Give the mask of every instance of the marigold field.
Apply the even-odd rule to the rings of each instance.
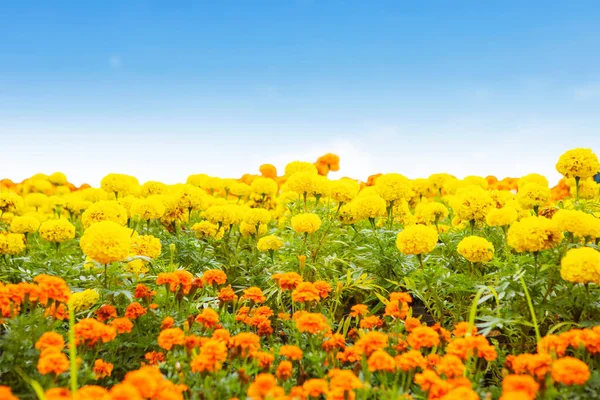
[[[63,173],[38,174],[17,184],[8,179],[0,180],[0,399],[103,399],[107,400],[250,399],[460,399],[600,399],[600,207],[599,185],[592,179],[600,170],[600,163],[591,149],[573,149],[556,160],[556,169],[565,177],[553,188],[545,177],[534,173],[519,178],[469,177],[462,179],[442,173],[414,181],[398,173],[377,174],[362,182],[349,178],[330,180],[327,173],[339,170],[339,157],[330,153],[313,162],[291,161],[282,172],[267,164],[239,179],[223,179],[202,174],[190,175],[185,183],[172,185],[151,181],[141,184],[135,177],[111,173],[103,178],[99,188],[72,185]]]

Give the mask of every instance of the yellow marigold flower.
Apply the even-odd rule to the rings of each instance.
[[[132,204],[138,200],[138,198],[132,195],[126,195],[128,196],[121,197],[116,201],[125,208],[127,212],[127,217],[128,219],[132,217],[131,210]]]
[[[464,185],[464,187],[473,186],[478,186],[482,188],[483,189],[487,189],[489,184],[488,185],[488,181],[484,178],[479,176],[466,176],[462,181]]]
[[[157,195],[166,194],[168,190],[168,186],[162,182],[152,181],[147,181],[142,185],[140,195],[146,197],[153,195]]]
[[[292,228],[298,233],[306,233],[310,234],[313,233],[319,229],[321,225],[321,220],[319,216],[313,213],[304,213],[292,217],[291,222]]]
[[[359,196],[354,199],[351,204],[351,210],[357,220],[371,219],[383,216],[386,214],[386,202],[381,196],[374,194],[376,195]]]
[[[107,264],[112,262],[124,260],[128,257],[131,246],[131,231],[128,229],[112,221],[103,221],[94,224],[86,229],[80,241],[80,246],[84,254],[94,260],[102,264]]]
[[[484,238],[476,236],[469,236],[462,239],[457,246],[457,252],[467,259],[469,261],[474,263],[478,262],[485,263],[490,261],[494,256],[494,248],[493,244]]]
[[[588,178],[580,180],[579,185],[579,198],[584,199],[592,199],[596,198],[599,194],[600,189],[600,185],[597,184],[593,178]],[[567,184],[569,187],[569,192],[571,196],[576,197],[577,193],[577,189],[576,182],[574,178],[570,178],[567,180]]]
[[[40,226],[39,231],[41,237],[46,241],[51,242],[56,242],[58,243],[75,238],[75,226],[68,221],[64,219],[55,219],[43,222]]]
[[[205,219],[214,224],[221,226],[229,227],[229,226],[240,222],[241,218],[241,210],[239,206],[233,205],[217,205],[208,207],[202,214]]]
[[[449,213],[448,208],[444,205],[440,203],[436,202],[431,202],[419,207],[419,210],[417,214],[418,217],[421,217],[422,221],[427,224],[437,223],[442,220],[448,217]]]
[[[258,250],[262,252],[279,250],[284,244],[282,239],[273,235],[269,235],[262,238],[257,242],[257,246]]]
[[[41,223],[34,217],[30,216],[17,216],[12,219],[10,227],[12,232],[17,233],[31,233],[37,231]]]
[[[110,193],[100,188],[86,188],[80,192],[82,199],[86,201],[97,202],[103,200],[109,200],[115,198],[113,192]]]
[[[262,208],[250,208],[243,213],[243,222],[244,222],[250,225],[267,224],[271,221],[271,214],[269,211]]]
[[[0,194],[0,214],[8,212],[14,212],[20,209],[24,206],[24,200],[17,194],[13,192],[9,191],[2,191]]]
[[[139,190],[139,183],[137,178],[128,175],[122,174],[111,173],[102,178],[100,186],[104,190],[110,193],[114,193],[117,197],[121,196],[125,196],[129,194],[135,193],[136,190]]]
[[[545,205],[548,201],[550,197],[550,188],[542,186],[536,183],[527,183],[521,188],[517,194],[516,198],[520,205],[525,209],[534,209]]]
[[[94,289],[88,289],[83,291],[74,293],[71,296],[68,303],[70,308],[71,306],[75,312],[89,310],[92,306],[96,304],[100,296],[98,292]]]
[[[512,224],[508,231],[508,245],[519,252],[536,252],[552,248],[561,242],[563,235],[558,225],[555,221],[542,217],[533,216],[524,218],[519,221]]]
[[[271,164],[262,164],[259,168],[259,170],[262,176],[266,178],[272,178],[272,179],[277,177],[277,171],[276,167]]]
[[[84,228],[87,228],[93,224],[104,221],[111,221],[119,224],[120,225],[126,225],[128,218],[128,214],[125,207],[116,201],[106,200],[104,201],[99,201],[93,204],[83,213],[81,218]]]
[[[430,175],[427,179],[432,183],[435,189],[439,191],[443,188],[446,181],[454,179],[458,179],[452,175],[445,173],[437,173],[439,174],[434,174]]]
[[[208,205],[208,196],[205,191],[198,187],[190,184],[179,184],[171,187],[170,192],[176,199],[176,207],[185,210],[204,210]],[[168,210],[169,206],[165,205],[165,206]]]
[[[141,259],[136,259],[127,263],[123,268],[126,271],[131,273],[135,275],[139,275],[143,273],[148,273],[149,269],[146,265],[145,261]]]
[[[495,208],[501,208],[506,206],[509,202],[513,201],[514,197],[513,193],[507,190],[494,190],[489,192],[495,204]]]
[[[493,201],[492,198],[488,192],[480,187],[471,185],[465,188],[459,189],[457,192],[453,208],[456,214],[461,220],[468,221],[483,221],[486,215],[493,205]]]
[[[248,196],[251,190],[251,186],[247,184],[242,182],[237,182],[232,184],[229,193],[235,196],[239,197],[243,197]]]
[[[289,177],[298,172],[312,172],[316,174],[318,173],[317,169],[312,163],[299,161],[294,161],[289,163],[285,167],[285,176]]]
[[[600,223],[600,220],[592,215],[579,210],[571,210],[561,209],[552,216],[552,220],[555,221],[559,229],[564,232],[569,232],[575,236],[583,238],[590,237],[597,237],[598,224]]]
[[[65,205],[65,209],[73,216],[79,216],[88,208],[93,204],[92,202],[87,200],[83,200],[79,194],[74,194],[70,197],[68,197]]]
[[[45,206],[48,200],[48,196],[42,193],[31,193],[26,196],[24,200],[26,205],[29,207],[33,207],[37,209],[38,209]],[[0,209],[2,209],[2,205],[1,194],[0,197]]]
[[[600,252],[590,247],[582,247],[569,250],[561,261],[561,275],[564,280],[575,283],[591,283],[600,284]]]
[[[390,173],[379,176],[377,179],[374,186],[378,194],[387,202],[393,202],[397,200],[410,198],[414,194],[410,180],[401,174],[394,173]]]
[[[201,221],[201,222],[194,224],[190,229],[195,233],[196,237],[200,238],[204,238],[208,237],[215,238],[219,239],[218,235],[218,231],[221,237],[223,236],[223,229],[219,230],[219,226],[208,221]]]
[[[341,179],[339,180],[329,181],[329,196],[340,203],[345,203],[349,202],[354,199],[357,195],[359,191],[359,185],[356,181],[349,179]]]
[[[193,185],[202,188],[206,187],[210,178],[210,176],[206,174],[194,174],[187,177],[186,184],[187,184]]]
[[[511,224],[517,220],[518,216],[517,210],[514,207],[508,206],[501,208],[492,208],[486,216],[486,223],[490,226],[507,226]]]
[[[424,197],[429,197],[434,196],[436,192],[436,188],[432,181],[428,179],[421,178],[415,179],[411,181],[412,185],[412,188],[417,196],[421,198]]]
[[[435,248],[438,240],[438,234],[435,227],[420,225],[413,225],[405,227],[401,232],[397,234],[396,245],[400,252],[406,255],[417,255],[429,253]]]
[[[252,193],[260,196],[267,197],[274,197],[278,190],[278,186],[276,182],[272,179],[259,177],[255,179],[252,183],[250,187]]]
[[[131,216],[137,217],[145,221],[161,218],[164,215],[166,208],[162,201],[160,197],[156,196],[151,196],[144,198],[140,199],[136,199],[131,205],[130,212]]]
[[[55,185],[64,185],[68,183],[67,178],[65,174],[61,172],[55,172],[48,177],[49,182],[50,182]]]
[[[521,177],[517,183],[517,185],[519,190],[527,184],[530,183],[534,183],[540,185],[544,187],[548,187],[549,183],[547,179],[543,176],[539,174],[533,173],[528,175]]]
[[[556,166],[557,171],[568,178],[587,178],[592,177],[600,171],[600,163],[595,153],[593,153],[591,149],[577,148],[576,149],[570,150],[561,155]]]
[[[140,235],[134,237],[131,243],[131,250],[135,255],[148,257],[154,259],[160,256],[161,252],[161,243],[159,239],[151,235]]]
[[[247,236],[251,235],[258,236],[262,235],[267,232],[267,228],[266,224],[257,224],[253,225],[245,222],[241,222],[239,226],[240,231],[243,236]]]
[[[20,253],[25,250],[26,246],[25,238],[23,234],[19,233],[12,233],[0,232],[0,254],[9,255],[15,255]]]

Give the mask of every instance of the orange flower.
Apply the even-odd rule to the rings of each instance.
[[[100,359],[96,359],[95,361],[93,370],[95,374],[95,379],[100,379],[105,377],[112,376],[111,375],[113,368],[113,364],[105,362],[104,360]]]
[[[213,333],[211,338],[222,342],[226,344],[228,344],[230,341],[231,336],[229,331],[225,329],[215,329]]]
[[[275,280],[279,285],[282,290],[293,290],[304,280],[298,273],[294,272],[288,272],[283,274],[276,274],[272,275],[271,279]]]
[[[302,302],[319,301],[321,298],[319,289],[317,289],[313,283],[309,282],[301,282],[292,293],[292,301],[297,302]]]
[[[352,390],[361,388],[364,386],[361,380],[350,370],[332,369],[328,374],[330,381],[330,389],[334,390],[337,389],[341,390],[344,392],[351,392]]]
[[[566,352],[569,345],[569,340],[565,336],[553,335],[547,335],[541,339],[537,346],[538,353],[542,353],[553,354],[559,357],[564,356]]]
[[[48,348],[42,352],[38,361],[37,368],[40,373],[44,375],[51,373],[58,375],[68,370],[70,366],[70,363],[65,354],[59,350],[55,348]]]
[[[137,370],[128,372],[125,376],[125,378],[122,383],[127,383],[132,385],[138,390],[140,395],[145,398],[153,398],[157,396],[161,386],[164,382],[164,378],[158,368],[149,366],[144,366]]]
[[[86,343],[90,346],[92,346],[100,340],[105,343],[112,341],[116,336],[117,333],[115,328],[111,326],[108,326],[94,319],[86,318],[81,320],[74,325],[75,341],[76,345]]]
[[[461,359],[454,355],[448,354],[440,359],[438,364],[436,370],[439,375],[443,375],[450,379],[451,378],[462,376],[465,370],[465,366],[461,360]]]
[[[424,347],[426,348],[438,346],[440,342],[439,334],[431,328],[426,326],[419,326],[421,327],[414,328],[407,338],[408,344],[414,349],[418,350]]]
[[[364,317],[364,319],[360,321],[360,327],[364,329],[372,329],[380,327],[383,325],[383,321],[378,317],[374,315],[372,316]]]
[[[292,345],[283,345],[282,347],[281,345],[279,352],[280,356],[284,357],[290,360],[301,360],[303,356],[303,352],[299,347]]]
[[[291,362],[286,360],[282,360],[284,361],[281,361],[277,368],[276,375],[278,379],[282,380],[286,380],[292,377],[293,371],[293,366]]]
[[[185,337],[184,342],[184,344],[187,350],[190,351],[197,347],[201,347],[203,343],[205,343],[208,339],[208,338],[197,336],[192,334],[190,335]]]
[[[252,301],[257,304],[260,304],[266,301],[266,297],[264,296],[262,291],[260,288],[256,287],[251,287],[243,291],[243,297],[242,295],[241,300],[248,300]]]
[[[11,390],[10,387],[6,386],[0,386],[0,399],[9,400],[20,400],[15,396],[13,395]]]
[[[260,368],[264,370],[269,369],[274,360],[274,356],[270,353],[262,351],[256,351],[252,354],[252,358],[258,361],[259,367]]]
[[[350,316],[353,317],[364,316],[368,314],[369,310],[367,306],[363,304],[357,304],[351,307],[351,309]]]
[[[421,322],[418,319],[410,317],[405,320],[405,329],[407,332],[411,332],[414,329],[421,326]]]
[[[378,371],[393,372],[396,368],[396,364],[393,357],[383,350],[375,350],[370,356],[367,361],[369,371],[373,372]]]
[[[57,333],[53,332],[46,332],[36,341],[35,348],[39,350],[43,350],[49,348],[55,348],[59,350],[64,349],[65,343],[63,336]]]
[[[51,388],[53,389],[49,389],[45,392],[45,396],[46,400],[71,400],[72,398],[71,394],[69,390],[64,388]]]
[[[166,359],[163,353],[155,351],[152,351],[145,354],[144,357],[148,362],[151,365],[158,365],[158,363],[162,362]]]
[[[93,385],[86,385],[77,390],[75,398],[83,400],[92,399],[104,399],[108,395],[108,391],[104,388],[99,386]]]
[[[484,336],[477,335],[475,336],[468,336],[461,338],[456,338],[451,341],[446,348],[446,353],[455,355],[463,360],[467,360],[468,358],[473,356],[483,358],[488,361],[493,361],[498,357],[494,346],[490,345],[488,341]]]
[[[206,328],[210,329],[215,327],[219,322],[219,316],[216,311],[210,308],[204,308],[202,313],[197,316],[195,320]]]
[[[337,359],[344,363],[353,363],[362,360],[363,349],[361,347],[353,346],[347,346],[343,351],[337,354]]]
[[[359,348],[368,356],[374,351],[383,349],[387,347],[389,338],[386,334],[376,331],[370,331],[356,341],[355,346]]]
[[[56,302],[65,303],[70,299],[71,292],[68,286],[64,280],[58,277],[47,275],[42,274],[35,277],[34,281],[38,283],[41,294],[42,292],[49,299],[55,300]],[[40,302],[41,304],[46,305],[41,300]]]
[[[440,400],[478,400],[480,399],[479,395],[472,389],[473,388],[460,386],[449,390],[446,394],[441,397]]]
[[[271,164],[262,164],[259,168],[259,170],[262,176],[266,178],[270,178],[272,179],[277,178],[277,171],[276,167]]]
[[[261,399],[271,394],[273,390],[277,387],[277,383],[276,379],[273,375],[266,373],[262,373],[257,375],[253,383],[249,387],[247,391],[248,397],[253,398]]]
[[[460,322],[455,325],[454,331],[453,329],[452,334],[456,337],[462,337],[466,336],[469,331],[470,323],[468,322]],[[477,328],[474,326],[471,327],[471,332],[470,336],[473,336],[477,334]]]
[[[326,338],[322,345],[322,347],[325,351],[330,352],[336,349],[342,350],[346,347],[346,343],[345,339],[343,335],[339,333],[335,333],[331,334],[326,334]]]
[[[125,312],[125,317],[129,318],[134,320],[141,316],[145,315],[147,311],[142,305],[136,302],[130,304],[127,308]]]
[[[209,338],[202,346],[200,350],[200,354],[195,357],[190,364],[191,368],[193,372],[205,372],[203,371],[211,372],[220,371],[222,364],[227,358],[227,347],[223,342]]]
[[[327,298],[332,289],[331,285],[328,282],[324,281],[315,281],[313,285],[317,290],[319,292],[319,296],[324,299],[325,298]]]
[[[166,330],[161,331],[158,337],[158,343],[160,347],[168,351],[175,345],[183,345],[185,341],[185,334],[181,329],[177,328],[164,329]]]
[[[505,394],[508,392],[522,392],[527,394],[528,398],[532,400],[536,398],[537,391],[539,390],[539,386],[537,382],[531,376],[527,375],[508,375],[503,379],[502,385],[503,393]]]
[[[552,362],[552,357],[548,354],[541,353],[543,354],[521,354],[517,356],[507,356],[507,365],[511,370],[517,374],[529,374],[542,381],[550,370],[550,366]]]
[[[116,385],[111,388],[110,393],[110,400],[142,400],[142,396],[138,390],[134,385],[126,383],[122,383]]]
[[[142,299],[150,299],[157,294],[156,293],[156,292],[147,287],[146,285],[142,284],[138,284],[136,287],[135,292],[134,294],[135,298]]]
[[[328,391],[328,382],[323,379],[310,379],[303,383],[304,394],[310,397],[318,397],[327,393]]]
[[[201,278],[203,285],[211,286],[214,285],[220,285],[225,283],[227,279],[227,275],[221,270],[213,269],[214,270],[209,270],[204,273]]]
[[[399,355],[394,358],[397,368],[405,372],[413,370],[417,368],[425,369],[428,363],[419,350],[411,350],[407,352]]]
[[[290,319],[290,314],[288,313],[278,313],[278,318],[284,321],[286,321]]]
[[[132,331],[133,325],[133,324],[129,318],[123,317],[125,318],[117,318],[109,322],[109,325],[115,328],[118,334],[130,333]]]
[[[221,289],[218,295],[218,299],[222,302],[228,302],[232,301],[237,298],[237,297],[230,284],[229,286],[221,288]]]
[[[590,377],[590,373],[588,365],[581,360],[571,357],[564,357],[553,362],[551,369],[551,374],[554,381],[566,385],[583,385]]]
[[[183,294],[188,294],[192,287],[193,280],[193,276],[190,272],[183,270],[178,270],[172,273],[159,273],[156,280],[156,284],[168,286],[168,287],[171,292],[177,292],[181,290]]]
[[[400,292],[394,292],[390,294],[390,300],[388,304],[386,304],[385,311],[385,316],[389,316],[393,318],[397,318],[404,319],[408,313],[409,308],[408,303],[412,302],[412,299],[409,294]]]
[[[107,304],[105,304],[100,307],[96,312],[97,319],[101,322],[104,322],[111,318],[116,318],[117,316],[116,310],[114,306]]]
[[[316,334],[322,332],[328,331],[330,328],[324,315],[319,313],[305,313],[295,321],[297,330],[300,332],[307,332],[312,334]]]
[[[246,356],[260,348],[260,337],[253,333],[247,332],[242,332],[232,337],[232,346],[237,347],[241,350],[243,355]]]
[[[57,308],[57,303],[53,303],[51,306],[46,309],[45,316],[47,317],[51,317],[57,320],[64,320],[68,318],[68,311],[64,303],[59,304]]]
[[[174,326],[174,320],[172,317],[168,316],[164,318],[161,324],[161,325],[160,329],[162,330],[166,329],[171,328]]]

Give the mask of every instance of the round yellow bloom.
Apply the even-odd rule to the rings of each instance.
[[[132,203],[130,211],[131,216],[139,218],[144,221],[161,218],[164,215],[166,208],[161,198],[155,195],[150,196],[142,199],[137,199]]]
[[[492,208],[486,216],[486,223],[490,226],[507,226],[515,222],[518,218],[518,213],[515,207],[507,206],[502,208]]]
[[[110,193],[100,188],[87,188],[79,192],[83,200],[90,201],[94,203],[103,200],[108,200],[116,198],[113,193]]]
[[[437,173],[439,174],[434,174],[430,175],[427,179],[432,183],[435,189],[439,191],[440,190],[444,187],[445,182],[449,180],[456,180],[457,178],[452,175],[445,173]]]
[[[299,161],[294,161],[289,163],[285,167],[285,175],[289,177],[298,172],[313,172],[316,174],[318,173],[317,168],[312,163]]]
[[[595,153],[591,149],[577,148],[576,149],[570,150],[561,155],[556,166],[557,171],[568,178],[575,177],[586,179],[593,176],[600,172],[600,163]]]
[[[424,223],[429,224],[436,223],[448,217],[449,213],[448,208],[444,205],[440,203],[436,202],[432,202],[424,205],[418,208],[417,216],[421,218]]]
[[[17,194],[13,192],[7,191],[0,191],[0,213],[10,212],[14,212],[19,209],[21,209],[24,205],[24,200]]]
[[[271,221],[271,213],[267,210],[260,208],[250,208],[243,213],[243,222],[244,222],[250,225],[267,224]]]
[[[80,195],[74,195],[68,197],[65,205],[65,209],[67,209],[72,216],[78,216],[93,204],[91,201],[83,200]]]
[[[222,238],[223,234],[223,229],[219,230],[219,226],[208,221],[201,221],[201,222],[194,224],[190,229],[195,233],[196,237],[201,238],[210,237],[219,239],[218,233],[219,231]]]
[[[417,179],[411,181],[412,187],[417,197],[430,197],[435,195],[437,189],[432,181],[428,179],[421,178]]]
[[[121,196],[125,196],[136,192],[136,190],[139,190],[139,183],[137,178],[128,175],[122,174],[111,173],[102,178],[100,186],[104,190],[110,193],[114,193],[117,197]]]
[[[204,190],[196,186],[189,184],[179,184],[171,187],[171,193],[177,200],[176,207],[185,210],[205,210],[208,206],[208,199],[209,197]],[[166,206],[167,209],[170,208]]]
[[[564,232],[568,232],[580,238],[593,237],[593,238],[597,237],[597,231],[600,220],[592,215],[579,210],[571,210],[561,209],[553,215],[552,220],[555,221],[559,229]]]
[[[104,221],[93,224],[86,229],[80,241],[80,246],[84,254],[94,260],[102,264],[107,264],[112,262],[124,260],[128,257],[132,243],[130,230],[112,221]]]
[[[168,190],[168,186],[162,182],[152,181],[147,181],[142,185],[141,190],[141,196],[146,197],[153,195],[159,195],[166,194]]]
[[[466,176],[462,181],[464,185],[464,187],[467,187],[472,185],[481,187],[483,189],[487,189],[489,184],[488,185],[488,181],[484,178],[479,176]]]
[[[110,200],[105,200],[94,203],[83,213],[81,218],[84,228],[87,228],[93,224],[104,221],[111,221],[123,225],[127,224],[128,216],[127,209],[116,201]]]
[[[15,255],[20,253],[26,249],[26,243],[24,235],[20,233],[12,233],[0,232],[0,254],[7,255]]]
[[[206,187],[209,179],[210,179],[210,176],[206,174],[194,174],[187,177],[186,184],[188,184],[193,185],[201,188]]]
[[[600,252],[597,251],[589,247],[583,247],[569,250],[561,262],[561,275],[564,280],[575,283],[591,283],[600,284]]]
[[[370,219],[380,217],[386,215],[386,202],[383,198],[378,195],[368,195],[366,196],[359,196],[354,199],[351,204],[351,209],[356,219],[359,220]]]
[[[100,297],[99,293],[94,289],[89,289],[79,292],[73,293],[69,299],[68,304],[75,312],[83,311],[88,310],[97,303]]]
[[[416,255],[429,253],[435,248],[438,241],[438,235],[437,231],[434,227],[422,225],[412,225],[406,227],[400,232],[398,233],[396,241],[396,246],[401,253],[407,255]]]
[[[596,198],[599,194],[600,189],[600,185],[597,184],[593,178],[588,178],[580,180],[579,185],[579,199],[592,199]],[[577,193],[577,186],[574,178],[569,178],[567,182],[571,196],[576,197]]]
[[[410,180],[401,174],[393,173],[389,173],[380,176],[376,179],[374,187],[378,194],[387,202],[393,202],[397,200],[410,198],[414,194]]]
[[[31,216],[15,216],[11,222],[11,226],[10,227],[12,232],[17,233],[31,233],[37,231],[40,225],[40,223],[35,217]]]
[[[304,213],[292,217],[291,222],[292,228],[298,233],[306,233],[310,234],[315,232],[319,229],[321,225],[321,221],[320,217],[316,214],[312,213]]]
[[[512,224],[508,231],[508,245],[512,248],[519,252],[536,252],[553,248],[561,242],[563,235],[558,225],[555,221],[542,217],[533,216],[524,218],[519,221]]]
[[[346,203],[354,199],[357,195],[359,191],[359,186],[357,182],[353,180],[349,179],[341,179],[339,180],[330,181],[329,185],[329,189],[330,195],[333,199],[341,203]]]
[[[311,195],[316,192],[317,184],[317,177],[320,176],[316,173],[304,171],[294,173],[287,181],[287,185],[288,189],[292,191],[301,195],[307,194]]]
[[[461,220],[468,221],[480,221],[484,220],[486,215],[493,205],[493,199],[487,191],[478,186],[468,186],[468,187],[457,190],[456,198],[453,207],[456,214]]]
[[[25,196],[25,204],[29,207],[33,207],[37,209],[38,209],[45,206],[48,200],[48,196],[46,194],[40,193],[31,193]],[[2,202],[0,199],[0,210],[1,208]]]
[[[151,235],[140,235],[134,237],[131,244],[131,252],[136,255],[148,257],[154,259],[161,255],[161,243],[159,239]]]
[[[64,185],[68,182],[65,174],[61,172],[55,172],[48,177],[49,182],[50,182],[55,185]]]
[[[269,235],[262,238],[258,240],[257,246],[258,250],[262,252],[270,251],[274,251],[278,250],[283,247],[284,243],[282,239],[273,235]]]
[[[278,190],[278,185],[273,179],[260,177],[255,179],[252,183],[250,187],[252,193],[260,196],[269,197],[274,197]]]
[[[540,185],[536,183],[527,183],[521,188],[519,190],[516,196],[516,198],[520,205],[525,209],[532,209],[543,206],[547,203],[550,197],[550,188]]]
[[[234,205],[216,205],[208,207],[202,214],[205,219],[214,224],[217,224],[221,226],[229,227],[229,226],[237,223],[241,221],[240,211],[238,207]]]
[[[264,224],[250,224],[242,221],[239,226],[240,231],[243,236],[247,236],[251,235],[258,236],[263,235],[267,230],[267,226]]]
[[[457,246],[457,252],[467,259],[469,261],[474,263],[478,262],[485,263],[490,261],[494,256],[494,248],[493,244],[484,238],[476,236],[469,236],[462,239]]]
[[[134,259],[123,266],[123,269],[126,271],[139,276],[139,275],[147,273],[150,269],[145,265],[147,264],[144,260],[140,259]]]
[[[229,193],[235,196],[240,197],[248,196],[251,190],[251,188],[248,184],[240,182],[236,182],[231,185],[231,187]],[[275,191],[277,190],[276,188]]]
[[[517,185],[519,190],[527,184],[529,183],[533,183],[546,187],[550,186],[549,185],[549,183],[547,179],[543,176],[539,174],[533,173],[528,175],[521,177],[517,183]]]
[[[48,220],[44,222],[40,225],[39,231],[41,238],[49,242],[54,242],[58,243],[75,238],[75,226],[68,221],[64,219],[55,219],[53,220]]]

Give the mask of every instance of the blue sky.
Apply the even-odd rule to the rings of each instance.
[[[341,154],[343,174],[365,179],[371,173],[395,171],[414,178],[445,170],[461,177],[468,174],[514,176],[537,171],[557,180],[554,164],[561,152],[574,147],[590,147],[600,153],[600,4],[595,1],[340,1],[281,0],[277,1],[198,1],[4,2],[0,6],[0,132],[1,143],[0,174],[18,180],[40,171],[64,171],[76,184],[86,181],[96,185],[107,172],[131,173],[143,180],[183,181],[191,172],[233,177],[256,170],[263,161],[282,166],[294,159],[312,160],[329,150]]]

